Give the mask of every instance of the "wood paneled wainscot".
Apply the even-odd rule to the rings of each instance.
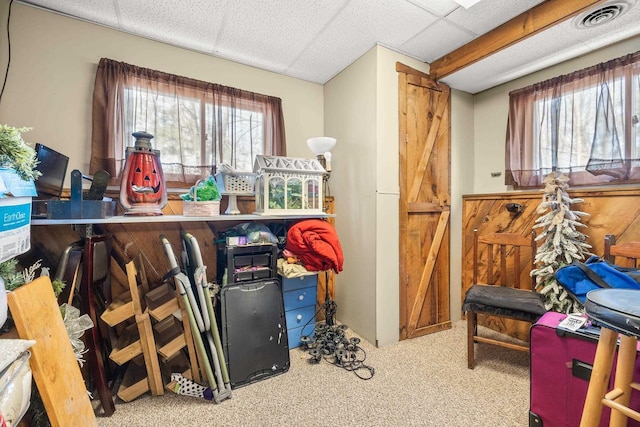
[[[542,191],[530,191],[467,195],[463,195],[462,290],[462,298],[472,283],[473,249],[473,230],[477,228],[481,234],[495,232],[509,232],[529,235],[538,216],[536,210],[542,199]],[[640,186],[613,189],[569,190],[571,197],[584,199],[582,203],[572,204],[572,210],[579,210],[590,214],[581,221],[588,227],[581,227],[580,231],[588,236],[588,243],[592,245],[592,253],[599,256],[603,255],[605,234],[615,234],[617,242],[640,241]],[[528,341],[529,329],[525,323],[519,324],[509,319],[487,318],[481,324],[523,340]],[[529,262],[523,259],[521,267],[521,283],[529,283]],[[521,213],[510,213],[506,207],[510,202],[522,205]]]

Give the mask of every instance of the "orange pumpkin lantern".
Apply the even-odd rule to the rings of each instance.
[[[152,149],[151,142],[153,135],[140,131],[132,134],[136,139],[134,146],[126,149],[125,167],[122,175],[120,189],[120,201],[126,211],[124,215],[162,215],[161,209],[167,204],[167,193],[160,160],[160,151]]]

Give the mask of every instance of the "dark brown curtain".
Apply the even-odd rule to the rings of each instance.
[[[254,154],[286,155],[286,141],[281,99],[243,90],[161,72],[103,58],[98,65],[94,88],[92,122],[92,142],[90,174],[103,169],[111,174],[113,183],[117,182],[125,162],[125,148],[134,144],[131,132],[143,130],[154,135],[153,148],[160,150],[164,174],[168,185],[190,184],[215,172],[216,165],[226,163],[240,171],[251,171]]]
[[[568,175],[573,185],[593,185],[617,182],[635,182],[640,180],[640,133],[637,126],[640,107],[640,52],[631,54],[572,73],[541,82],[510,93],[506,145],[506,184],[521,188],[542,186],[545,175],[554,170]]]

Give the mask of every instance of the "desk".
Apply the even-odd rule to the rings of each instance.
[[[165,272],[162,268],[166,263],[158,235],[165,234],[175,248],[181,247],[180,230],[185,229],[195,236],[202,246],[204,263],[215,270],[215,250],[211,250],[215,237],[211,228],[218,229],[226,229],[243,222],[261,222],[266,223],[281,222],[288,224],[306,219],[321,218],[335,218],[334,214],[321,213],[300,215],[260,215],[248,214],[205,217],[188,217],[181,215],[139,216],[115,216],[107,218],[61,219],[32,219],[32,238],[47,243],[53,247],[58,246],[51,253],[60,255],[69,242],[68,236],[63,240],[57,234],[47,235],[47,231],[55,226],[70,225],[83,236],[84,252],[82,266],[82,279],[79,285],[82,303],[81,312],[89,314],[95,326],[99,324],[100,313],[96,313],[96,307],[91,302],[96,298],[93,290],[97,278],[103,281],[103,277],[95,278],[94,265],[106,262],[96,258],[106,252],[100,248],[105,245],[113,258],[127,261],[142,253],[147,269],[149,283],[160,281]],[[105,371],[102,339],[97,332],[99,328],[93,327],[87,337],[87,347],[95,349],[95,353],[87,355],[88,364],[97,386],[99,398],[106,416],[111,415],[115,410]],[[94,234],[94,226],[103,226],[105,233]],[[126,277],[119,279],[126,285]],[[114,270],[112,278],[118,279]],[[84,229],[77,228],[84,225]]]

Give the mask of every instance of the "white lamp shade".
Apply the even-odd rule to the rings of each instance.
[[[316,155],[321,155],[327,152],[330,152],[333,147],[335,146],[336,142],[336,138],[326,137],[316,137],[307,139],[307,144],[311,151]]]

